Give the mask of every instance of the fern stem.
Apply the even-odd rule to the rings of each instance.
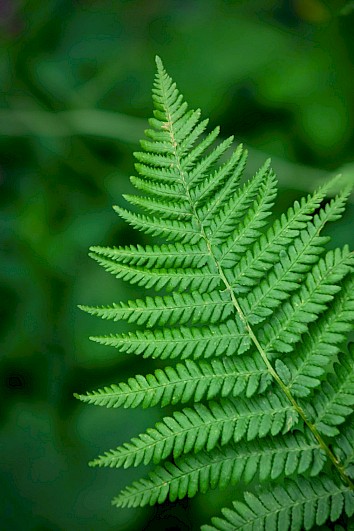
[[[178,151],[178,144],[175,137],[173,129],[173,121],[171,115],[168,111],[167,96],[165,99],[166,105],[165,105],[167,121],[164,125],[166,130],[169,132],[174,152],[175,163],[181,178],[192,213],[200,227],[201,237],[205,240],[209,254],[215,265],[221,280],[230,294],[231,299],[234,306],[250,337],[263,360],[269,372],[281,389],[296,411],[303,420],[329,459],[332,463],[342,479],[346,483],[350,489],[354,490],[354,484],[346,474],[343,466],[323,439],[315,425],[310,422],[305,412],[295,399],[270,362],[264,350],[259,342],[242,309],[238,302],[232,287],[228,281],[221,265],[215,256],[210,242],[205,232],[202,222],[199,217],[192,199],[190,193],[185,174],[182,167],[180,157]]]

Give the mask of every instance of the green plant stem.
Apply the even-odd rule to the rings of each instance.
[[[322,448],[344,482],[348,485],[350,489],[354,490],[354,484],[346,474],[343,466],[328,446],[317,429],[315,425],[310,422],[305,412],[295,399],[270,362],[264,350],[258,340],[252,328],[248,322],[236,297],[232,288],[225,275],[221,265],[218,261],[213,252],[211,243],[206,234],[201,220],[200,220],[192,200],[190,194],[185,175],[181,165],[181,161],[178,152],[178,146],[173,132],[171,115],[167,113],[168,120],[164,127],[169,131],[171,142],[174,147],[175,164],[180,174],[192,212],[200,227],[201,234],[207,245],[209,253],[219,273],[222,282],[229,293],[234,306],[249,335],[271,375],[281,389],[296,411],[300,416]]]

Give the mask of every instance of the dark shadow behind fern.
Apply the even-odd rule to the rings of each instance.
[[[276,180],[269,161],[246,184],[239,185],[248,154],[240,145],[223,164],[216,165],[219,158],[232,147],[233,137],[217,143],[219,128],[204,135],[208,120],[200,121],[200,111],[190,111],[157,57],[157,72],[153,92],[155,110],[140,153],[135,153],[138,176],[130,179],[141,194],[124,196],[133,205],[141,208],[142,215],[116,206],[117,213],[135,228],[167,242],[158,245],[109,248],[91,247],[91,256],[116,277],[163,293],[103,308],[81,307],[95,316],[137,324],[137,331],[91,339],[128,353],[170,361],[164,369],[76,397],[85,402],[106,407],[140,407],[180,405],[179,409],[136,438],[92,461],[93,466],[126,467],[153,462],[157,467],[146,477],[123,490],[112,502],[118,506],[136,506],[164,502],[255,479],[265,486],[244,494],[244,501],[222,511],[205,530],[262,529],[281,531],[307,529],[354,514],[354,439],[353,418],[354,390],[354,351],[345,345],[354,318],[353,255],[347,248],[326,251],[327,238],[320,234],[327,223],[341,218],[350,189],[346,188],[329,202],[324,202],[331,182],[297,203],[267,228],[266,224],[276,197]]]

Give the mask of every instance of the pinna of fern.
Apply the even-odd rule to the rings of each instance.
[[[206,134],[207,120],[200,121],[200,111],[191,111],[157,57],[157,72],[153,90],[154,114],[140,152],[136,153],[138,177],[130,178],[139,194],[124,196],[134,209],[114,208],[121,217],[138,230],[160,238],[164,243],[111,248],[92,246],[90,255],[112,275],[151,291],[145,298],[116,303],[108,307],[81,307],[86,311],[103,319],[122,320],[138,325],[135,331],[91,339],[127,353],[167,361],[164,368],[76,397],[84,402],[107,407],[140,407],[184,405],[138,436],[92,461],[92,465],[115,467],[155,463],[147,477],[124,489],[112,502],[119,506],[136,506],[164,502],[231,485],[249,483],[256,478],[260,484],[233,505],[205,526],[205,530],[247,529],[292,530],[309,529],[324,522],[350,519],[354,512],[354,441],[353,436],[354,374],[354,352],[345,345],[354,317],[353,255],[348,248],[325,250],[329,238],[321,234],[326,224],[341,218],[350,189],[345,187],[334,199],[325,199],[333,183],[327,183],[291,207],[271,224],[268,219],[276,197],[276,178],[268,160],[250,181],[240,184],[248,153],[240,145],[227,157],[234,138],[218,141],[218,127]]]

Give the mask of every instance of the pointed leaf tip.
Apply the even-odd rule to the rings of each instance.
[[[331,193],[332,195],[339,192],[340,191],[345,187],[350,186],[348,187],[353,187],[353,182],[350,182],[343,174],[339,173],[325,182],[323,186],[321,187],[324,192],[327,193]]]
[[[163,68],[163,64],[161,59],[157,54],[155,57],[155,62],[158,68],[158,69],[162,69]]]

